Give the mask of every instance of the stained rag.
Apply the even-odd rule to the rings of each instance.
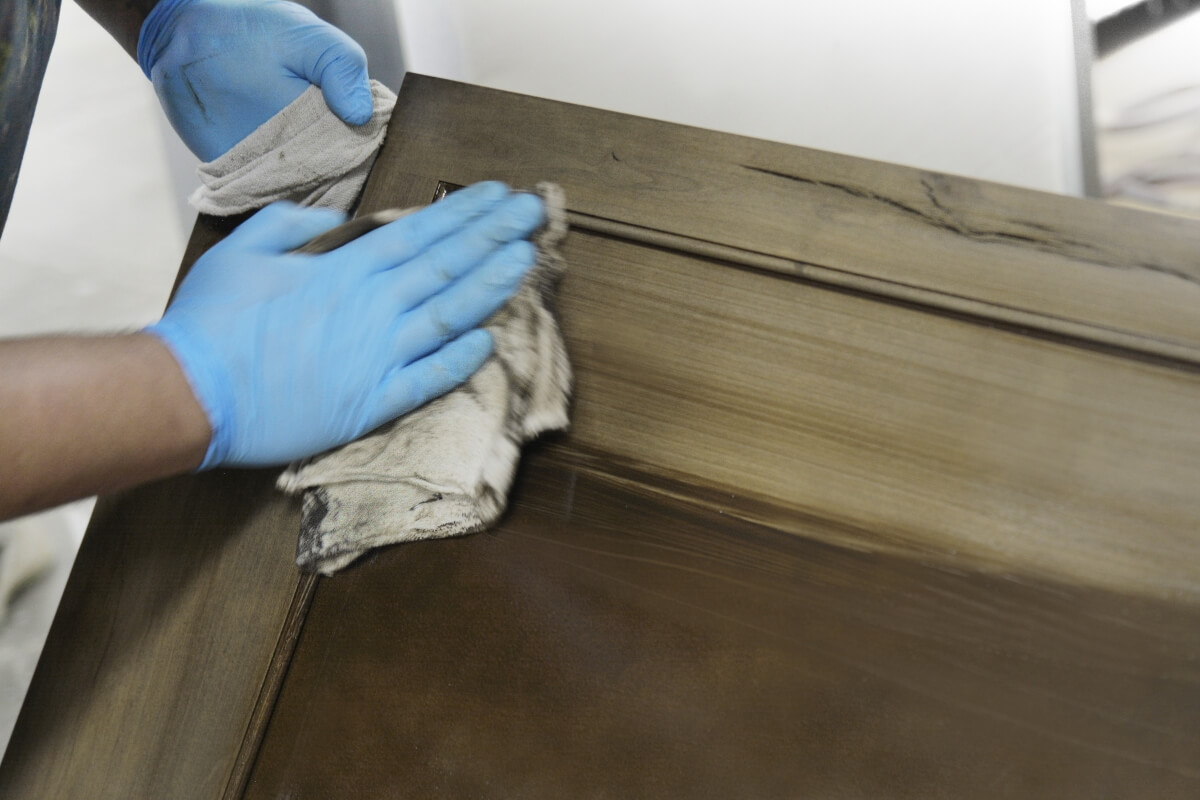
[[[538,260],[513,299],[485,323],[495,342],[494,354],[463,386],[347,445],[290,465],[276,483],[282,491],[302,497],[302,520],[296,562],[303,569],[332,575],[374,547],[402,542],[462,535],[482,530],[496,521],[504,510],[522,445],[542,433],[567,428],[571,371],[562,337],[552,311],[554,290],[565,266],[557,248],[567,230],[562,190],[549,183],[536,187],[547,208],[547,224],[533,237]],[[347,210],[356,202],[385,135],[395,96],[379,83],[373,83],[375,114],[362,129],[346,125],[329,110],[315,86],[223,156],[200,167],[202,186],[191,199],[202,213],[225,215],[240,213],[279,199]]]
[[[198,167],[201,185],[188,200],[200,213],[221,216],[243,213],[278,200],[290,200],[300,204],[349,211],[357,201],[386,134],[396,96],[385,85],[372,80],[373,117],[361,127],[350,126],[329,110],[318,87],[310,86],[300,97],[219,158]]]

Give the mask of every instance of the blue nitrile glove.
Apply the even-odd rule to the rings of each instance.
[[[348,124],[361,125],[371,118],[373,106],[367,74],[365,53],[351,38],[301,6],[282,0],[160,0],[147,16],[140,33],[137,56],[139,65],[151,80],[171,124],[190,149],[205,162],[223,154],[302,94],[312,83],[321,87],[327,105]]]
[[[488,332],[474,329],[509,298],[536,257],[534,246],[525,239],[541,223],[544,211],[540,199],[491,181],[458,191],[443,201],[376,230],[325,255],[297,255],[289,252],[342,221],[339,213],[277,203],[256,214],[196,262],[160,322],[146,329],[166,343],[186,375],[214,433],[201,469],[220,465],[267,466],[309,456],[352,440],[454,388],[475,372],[491,353],[492,341]]]

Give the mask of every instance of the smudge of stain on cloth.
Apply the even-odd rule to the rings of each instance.
[[[384,139],[396,97],[386,86],[374,80],[371,85],[374,107],[372,118],[360,127],[348,125],[329,110],[318,87],[310,86],[300,97],[220,157],[198,167],[201,185],[188,200],[200,213],[225,216],[253,210],[277,200],[290,200],[303,205],[349,210],[355,205]]]

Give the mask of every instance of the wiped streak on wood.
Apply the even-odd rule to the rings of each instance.
[[[411,75],[398,102],[397,118],[364,196],[364,209],[428,202],[438,184],[501,178],[519,186],[546,178],[564,185],[575,221],[586,221],[566,242],[570,269],[559,296],[564,326],[580,377],[574,431],[564,444],[631,462],[647,472],[686,476],[694,485],[717,485],[832,522],[848,546],[899,549],[975,568],[1049,575],[1135,592],[1200,600],[1200,386],[1194,364],[1200,341],[1200,300],[1187,293],[1200,269],[1200,225],[1089,203],[751,140]],[[784,278],[794,263],[809,271],[802,281]],[[913,209],[944,220],[938,227],[920,221]],[[854,176],[854,192],[827,173]],[[759,273],[727,268],[754,259]],[[1011,232],[995,221],[1028,219]],[[920,261],[926,280],[905,266]],[[1180,285],[1160,293],[1165,279]]]
[[[761,273],[739,270],[683,254],[574,231],[563,248],[571,267],[560,286],[559,312],[578,376],[571,434],[561,446],[755,498],[779,509],[836,522],[840,543],[861,548],[900,549],[976,568],[1042,575],[1128,591],[1200,600],[1200,373],[1040,339]]]
[[[720,232],[721,244],[920,290],[1141,337],[1200,353],[1200,225],[1187,220],[639,118],[409,74],[395,114],[414,123],[392,129],[381,158],[405,163],[402,170],[465,185],[486,176],[524,187],[548,179],[563,185],[573,211],[701,240]]]
[[[527,458],[509,516],[494,534],[394,548],[321,585],[245,800],[281,797],[971,797],[1195,797],[1200,791],[1200,609],[1066,585],[974,575],[895,557],[830,548],[817,520],[803,536],[788,535],[642,489],[637,480],[613,482],[602,472],[580,471],[554,451]]]

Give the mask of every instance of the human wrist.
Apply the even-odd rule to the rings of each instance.
[[[166,347],[154,337],[135,333],[109,336],[59,336],[0,341],[0,409],[0,451],[6,454],[0,465],[0,519],[26,513],[90,495],[108,493],[149,481],[194,470],[204,458],[212,432],[181,370]]]
[[[141,335],[156,342],[159,348],[167,355],[174,370],[169,377],[174,387],[179,406],[186,409],[188,432],[192,441],[203,438],[200,456],[193,465],[196,470],[201,471],[220,464],[229,450],[230,427],[226,410],[231,407],[231,400],[227,398],[229,381],[205,354],[205,349],[185,327],[176,325],[168,318],[142,330]],[[199,420],[203,422],[203,435],[199,435]]]

